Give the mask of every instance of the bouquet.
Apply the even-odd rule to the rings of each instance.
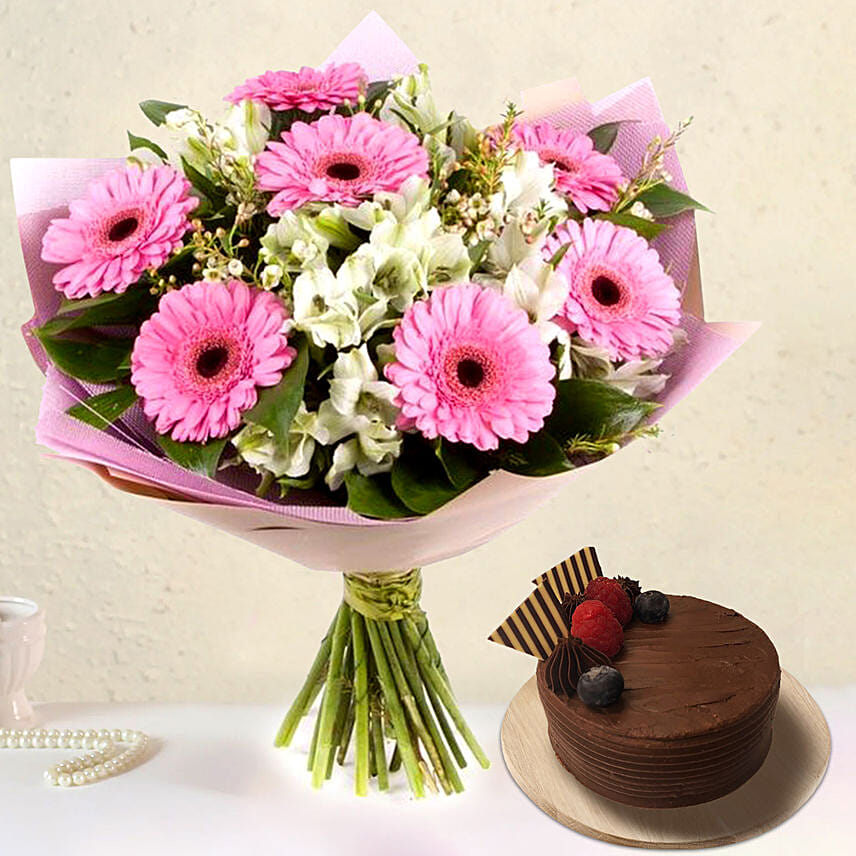
[[[266,72],[226,92],[224,116],[212,119],[179,102],[145,101],[140,108],[161,133],[157,141],[128,132],[132,153],[125,161],[19,162],[13,165],[23,248],[36,311],[24,334],[47,377],[37,434],[57,455],[88,465],[117,487],[151,497],[316,568],[345,571],[345,597],[275,742],[286,746],[321,693],[308,762],[316,787],[354,750],[356,793],[365,795],[371,776],[384,789],[390,772],[402,765],[413,793],[461,791],[462,741],[484,767],[487,759],[460,713],[420,603],[421,565],[472,548],[520,518],[564,484],[564,476],[656,432],[655,421],[745,339],[749,327],[706,325],[702,319],[692,211],[704,208],[687,193],[673,147],[689,123],[668,131],[646,80],[592,106],[567,83],[529,93],[483,130],[434,100],[427,72],[374,14],[369,16],[321,68]]]

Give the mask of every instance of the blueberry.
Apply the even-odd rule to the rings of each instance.
[[[590,707],[606,707],[617,701],[624,689],[624,680],[622,674],[616,669],[610,666],[600,665],[588,670],[581,675],[577,683],[576,691],[581,701]]]
[[[659,623],[664,621],[668,614],[670,606],[668,598],[662,592],[655,590],[650,590],[641,593],[636,599],[634,605],[635,614],[643,623]]]

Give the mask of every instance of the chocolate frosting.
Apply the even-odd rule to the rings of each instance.
[[[573,695],[580,675],[592,667],[599,665],[612,665],[608,656],[582,642],[583,641],[573,636],[559,640],[550,655],[543,664],[545,681],[550,690],[557,694]]]
[[[585,601],[585,597],[583,593],[566,593],[560,605],[560,609],[569,633],[570,631],[573,613],[577,606]]]
[[[617,576],[616,579],[622,587],[630,600],[632,606],[634,603],[636,598],[641,593],[641,589],[639,581],[623,576]]]
[[[633,620],[625,629],[625,644],[613,663],[622,673],[626,687],[619,701],[606,708],[589,708],[575,696],[569,698],[553,692],[546,683],[546,663],[540,663],[536,672],[539,694],[546,713],[550,740],[560,762],[586,786],[611,799],[631,805],[653,808],[693,805],[715,799],[736,789],[756,772],[768,754],[781,674],[776,650],[764,632],[737,612],[697,598],[669,595],[672,610],[663,624],[647,624]]]

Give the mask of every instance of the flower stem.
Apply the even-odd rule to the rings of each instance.
[[[345,649],[350,631],[350,608],[343,602],[339,607],[331,646],[330,661],[325,684],[324,695],[319,713],[320,728],[312,772],[312,783],[314,788],[320,788],[324,781],[329,757],[333,750],[333,737],[342,689],[342,672]]]
[[[473,754],[483,768],[489,767],[490,763],[471,730],[464,719],[455,701],[447,682],[437,667],[432,663],[425,646],[421,645],[419,633],[411,619],[403,619],[405,634],[416,656],[420,672],[426,684],[432,687],[449,713],[456,727]]]
[[[333,632],[336,622],[335,617],[322,641],[319,650],[302,687],[283,720],[273,744],[277,747],[284,747],[289,745],[301,719],[309,710],[323,685],[329,659]]]
[[[388,789],[389,785],[387,771],[387,766],[383,736],[381,717],[380,710],[373,706],[371,721],[372,755],[374,766],[373,774],[377,777],[379,790],[384,791]]]
[[[418,606],[421,583],[418,569],[390,575],[386,583],[379,577],[345,576],[345,596],[322,642],[305,681],[281,725],[275,740],[277,747],[290,744],[300,722],[321,693],[307,760],[314,788],[331,776],[335,764],[345,765],[352,741],[354,745],[355,793],[360,796],[368,795],[370,778],[375,778],[380,792],[389,789],[390,775],[403,767],[413,796],[420,798],[428,791],[451,794],[464,790],[458,769],[467,763],[461,748],[465,742],[483,768],[490,764],[459,710],[424,612]],[[394,741],[392,755],[386,753],[387,741]]]
[[[392,723],[400,749],[405,770],[411,789],[418,799],[424,796],[423,782],[412,742],[406,739],[407,726],[404,712],[386,656],[378,628],[380,623],[367,618],[366,626],[386,708],[389,712]],[[381,762],[378,758],[379,772]],[[386,763],[384,755],[384,767]]]
[[[369,748],[370,744],[369,723],[368,653],[366,649],[364,619],[359,613],[351,610],[351,622],[355,670],[354,693],[355,745],[355,793],[360,796],[367,796],[369,772]]]
[[[405,643],[401,631],[401,621],[389,622],[389,631],[396,655],[413,694],[420,715],[429,734],[430,742],[423,740],[430,755],[433,747],[437,758],[431,757],[445,792],[450,793],[450,786],[457,792],[462,792],[464,788],[436,722],[433,717],[423,689],[424,684],[419,674],[415,656],[412,651]]]

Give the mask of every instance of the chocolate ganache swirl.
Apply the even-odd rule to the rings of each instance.
[[[612,665],[608,656],[589,646],[576,637],[571,636],[559,640],[550,655],[544,662],[544,676],[548,687],[555,693],[569,696],[574,693],[580,676],[589,669],[598,665]]]

